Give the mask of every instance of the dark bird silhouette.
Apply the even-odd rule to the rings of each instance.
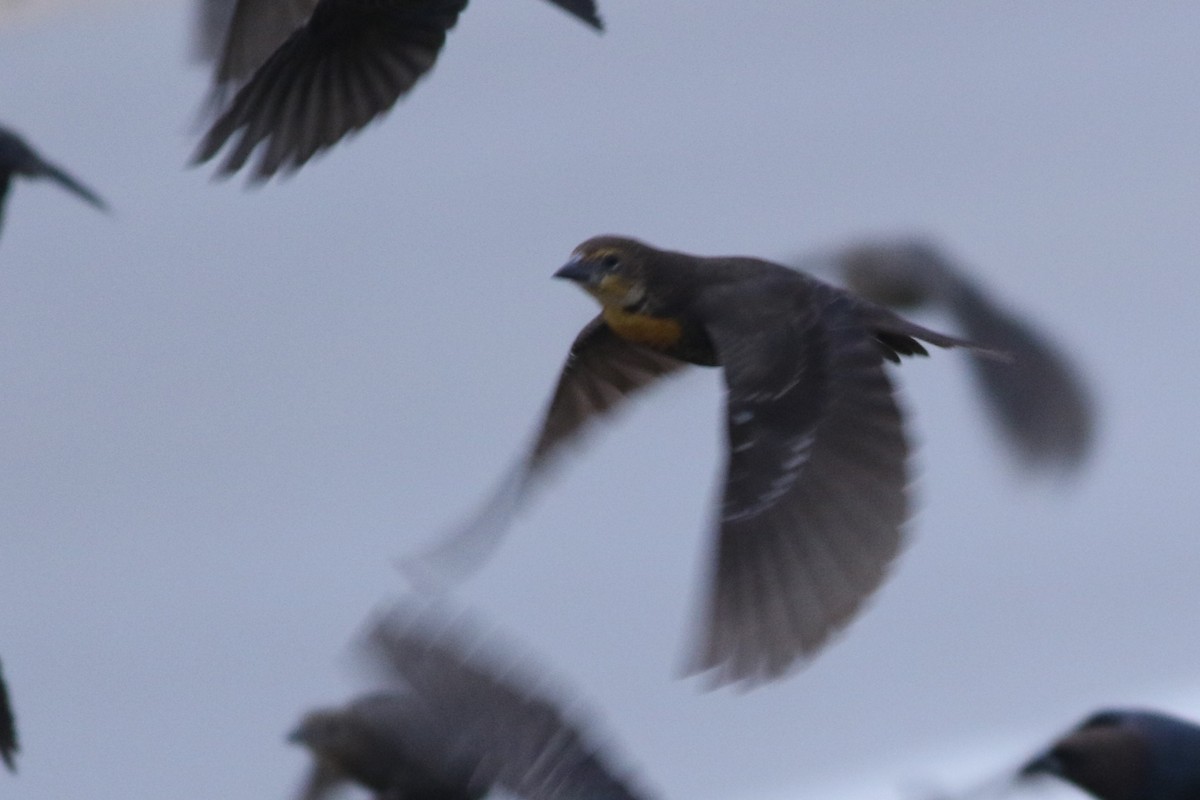
[[[56,182],[100,210],[106,210],[107,206],[97,194],[74,178],[58,166],[44,159],[18,135],[9,129],[0,127],[0,230],[3,226],[5,203],[12,179],[16,176],[28,178],[46,178]]]
[[[311,711],[288,738],[313,752],[314,764],[300,796],[306,800],[324,798],[348,783],[356,783],[389,800],[477,800],[495,788],[528,800],[638,800],[645,797],[622,780],[579,727],[563,717],[559,704],[547,696],[544,679],[528,669],[519,668],[494,645],[463,625],[436,624],[405,612],[395,612],[376,624],[366,640],[365,654],[386,679],[389,689],[359,697],[342,708]]]
[[[955,319],[960,333],[971,340],[985,342],[1012,355],[1011,364],[969,355],[971,368],[979,390],[1001,436],[1025,466],[1064,470],[1078,469],[1092,449],[1095,429],[1094,401],[1074,364],[1048,337],[1019,316],[1003,308],[940,251],[921,241],[864,243],[844,250],[835,257],[849,287],[863,297],[895,309],[933,308],[943,310]]]
[[[2,666],[0,666],[0,757],[10,771],[15,772],[16,768],[14,757],[19,748],[14,716],[7,686],[3,675]]]
[[[928,354],[918,339],[941,347],[972,346],[968,342],[920,327],[879,306],[787,267],[747,257],[706,258],[660,250],[627,238],[601,236],[582,243],[555,276],[576,282],[600,302],[602,309],[574,341],[534,445],[478,516],[433,550],[406,563],[412,578],[429,581],[471,569],[490,551],[533,486],[587,423],[615,409],[620,402],[687,364],[723,367],[727,393],[728,449],[702,641],[688,669],[709,672],[716,682],[770,680],[816,652],[833,632],[844,626],[881,582],[902,541],[902,524],[908,516],[906,444],[901,417],[883,361]]]
[[[296,170],[315,155],[389,110],[432,66],[468,0],[237,0],[214,78],[216,103],[233,88],[241,87],[207,132],[193,161],[206,162],[232,141],[231,148],[218,173],[237,173],[261,144],[254,177],[264,180],[282,170]],[[548,0],[599,30],[602,26],[594,0]]]
[[[1024,765],[1019,772],[1020,777],[1053,776],[1071,783],[1100,800],[1197,800],[1200,796],[1200,726],[1162,713],[1140,710],[1103,710],[1093,715]]]

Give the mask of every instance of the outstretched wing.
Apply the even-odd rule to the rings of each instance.
[[[684,367],[685,363],[651,349],[620,339],[598,315],[582,330],[573,343],[551,400],[535,445],[527,462],[527,470],[531,472],[543,469],[563,445],[571,441],[588,422],[611,411],[630,395],[654,382],[658,378]]]
[[[770,681],[813,654],[856,613],[880,583],[902,543],[901,527],[908,515],[906,458],[908,450],[891,384],[884,370],[882,345],[864,325],[850,296],[824,286],[800,293],[784,287],[741,284],[709,299],[706,326],[724,369],[727,388],[728,450],[704,629],[689,671],[711,671],[715,683]]]
[[[256,178],[267,179],[282,169],[297,169],[315,155],[385,112],[433,66],[449,32],[468,0],[411,0],[407,2],[382,2],[378,0],[320,0],[306,24],[292,33],[257,70],[208,131],[195,157],[196,162],[208,161],[230,141],[233,147],[219,171],[228,174],[240,170],[260,144],[264,147],[255,169]]]
[[[956,318],[961,332],[969,339],[1007,354],[1009,359],[983,358],[978,352],[970,354],[970,364],[980,392],[1002,436],[1028,466],[1077,468],[1091,449],[1095,424],[1092,398],[1078,372],[1067,356],[1029,323],[1001,307],[941,251],[924,241],[909,241],[870,243],[848,248],[838,260],[850,288],[867,299],[896,308],[922,306],[943,308]]]
[[[598,14],[597,6],[595,0],[547,0],[555,5],[565,10],[598,30],[603,30],[603,23]]]
[[[45,178],[53,181],[100,210],[107,210],[107,205],[95,192],[55,164],[46,160],[20,136],[8,130],[0,128],[0,217],[2,217],[3,205],[11,180],[13,176],[22,176],[33,179]]]
[[[591,421],[607,415],[633,394],[686,365],[682,362],[651,349],[620,339],[598,315],[582,330],[573,343],[533,447],[509,472],[496,491],[468,522],[452,532],[432,549],[404,562],[406,571],[421,584],[462,575],[478,567],[494,548],[541,475],[547,471],[564,447],[575,441]]]
[[[2,670],[0,670],[0,760],[4,761],[9,770],[16,772],[14,757],[19,748],[14,716],[6,684],[4,680]]]
[[[848,288],[869,301],[895,309],[909,310],[939,304],[946,283],[947,265],[939,252],[930,245],[918,239],[906,239],[895,241],[876,241],[857,243],[838,252],[834,259]]]
[[[1090,451],[1094,436],[1094,412],[1092,398],[1076,368],[1058,348],[1026,322],[997,306],[976,288],[964,283],[951,296],[949,306],[967,337],[1012,353],[1011,364],[971,355],[970,364],[981,393],[1001,432],[1023,461],[1030,465],[1071,469],[1079,466]]]
[[[636,800],[644,796],[619,777],[608,758],[577,721],[567,720],[548,688],[546,679],[527,666],[514,665],[510,648],[484,639],[480,632],[462,624],[412,615],[400,610],[382,619],[371,631],[367,640],[367,653],[405,687],[437,724],[413,727],[413,746],[422,745],[428,756],[467,780],[473,789],[482,792],[497,785],[526,800]]]
[[[98,194],[61,168],[54,164],[43,160],[39,160],[38,169],[32,174],[54,181],[64,188],[73,193],[92,206],[102,211],[107,210],[107,204]]]
[[[306,23],[318,5],[317,0],[204,0],[205,9],[204,24],[201,29],[205,37],[205,49],[217,63],[213,82],[219,86],[245,81],[298,29]],[[218,46],[213,51],[211,43],[215,39]]]

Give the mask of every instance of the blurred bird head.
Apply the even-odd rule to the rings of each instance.
[[[1051,775],[1067,781],[1103,800],[1184,800],[1200,796],[1200,727],[1162,714],[1147,711],[1105,710],[1093,715],[1024,765],[1019,772],[1021,778]]]
[[[586,241],[575,248],[568,262],[554,273],[554,277],[567,279],[577,283],[600,302],[602,306],[632,313],[646,313],[651,302],[651,293],[648,289],[648,264],[655,251],[640,242],[616,236],[599,236]]]

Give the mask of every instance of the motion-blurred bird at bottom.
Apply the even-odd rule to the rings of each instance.
[[[0,758],[10,771],[15,771],[15,754],[19,749],[14,717],[7,687],[3,675],[2,666],[0,666]]]
[[[485,640],[478,630],[398,610],[380,620],[369,632],[363,653],[385,677],[390,688],[355,699],[343,707],[309,712],[289,738],[313,752],[314,764],[300,796],[305,800],[319,800],[354,782],[372,791],[382,800],[476,800],[496,788],[526,800],[644,800],[647,796],[631,789],[578,726],[564,718],[560,704],[549,698],[544,680],[526,666],[519,668],[495,640]]]
[[[22,138],[14,132],[4,127],[0,127],[0,229],[3,228],[4,212],[7,195],[13,178],[17,176],[28,178],[44,178],[52,180],[100,210],[106,210],[107,206],[99,196],[60,167],[44,159]]]
[[[1101,800],[1200,800],[1200,725],[1161,713],[1145,710],[1104,710],[1094,714],[1023,766],[1019,774],[1022,779],[1050,776],[1067,781]]]
[[[1025,466],[1066,472],[1080,468],[1093,447],[1095,424],[1094,400],[1074,363],[1046,336],[1016,314],[1004,309],[941,251],[920,240],[864,242],[840,251],[833,257],[850,288],[867,299],[898,310],[923,308],[942,309],[954,318],[961,334],[970,339],[985,342],[1012,355],[1011,364],[971,355],[970,362],[978,387],[1000,434]]]
[[[728,447],[703,638],[688,669],[707,673],[716,683],[769,681],[818,651],[832,633],[846,624],[881,582],[902,541],[901,527],[908,515],[907,442],[884,361],[927,354],[919,340],[943,347],[974,345],[912,324],[888,310],[787,267],[743,256],[707,258],[660,250],[626,237],[600,236],[582,243],[555,276],[575,282],[601,302],[602,312],[582,329],[570,350],[535,444],[479,514],[432,550],[405,563],[417,583],[461,576],[488,555],[535,483],[587,423],[617,407],[623,399],[688,364],[724,367]]]
[[[229,175],[240,170],[261,143],[262,149],[252,177],[263,181],[281,170],[294,171],[318,153],[388,111],[432,66],[468,0],[239,0],[230,12],[228,0],[203,0],[206,4],[198,30],[199,52],[215,55],[213,27],[228,17],[228,28],[214,76],[214,99],[220,104],[230,89],[238,89],[204,137],[193,161],[207,162],[229,142],[234,144],[218,172]],[[594,0],[548,0],[599,31],[603,27]]]

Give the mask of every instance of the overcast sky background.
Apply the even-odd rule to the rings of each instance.
[[[920,504],[910,546],[868,611],[805,671],[753,693],[704,693],[677,675],[708,548],[706,526],[724,431],[719,373],[696,369],[631,408],[564,467],[458,599],[535,653],[583,695],[648,783],[674,800],[805,796],[870,778],[875,795],[961,768],[966,750],[985,773],[1008,765],[1098,705],[1152,702],[1184,714],[1200,680],[1197,399],[1200,130],[1200,6],[1186,2],[799,3],[603,0],[603,37],[539,0],[477,0],[463,15],[432,75],[387,118],[289,179],[252,191],[187,168],[208,73],[187,60],[191,4],[127,0],[0,16],[0,118],[111,201],[108,217],[45,183],[13,187],[0,252],[0,650],[21,726],[20,776],[0,775],[5,798],[289,797],[307,759],[282,739],[302,710],[360,692],[344,648],[370,610],[404,588],[392,563],[473,509],[528,440],[573,335],[595,312],[590,298],[549,277],[581,239],[609,231],[696,253],[787,257],[878,233],[933,234],[1006,300],[1042,321],[1081,362],[1099,394],[1102,429],[1094,459],[1075,481],[1040,480],[1017,471],[979,412],[960,354],[943,352],[897,369],[918,450]]]

